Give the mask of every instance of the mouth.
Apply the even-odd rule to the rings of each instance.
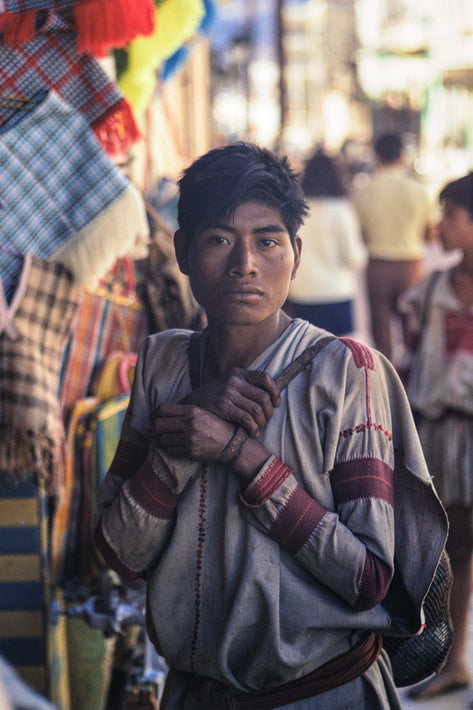
[[[254,287],[238,286],[233,287],[229,288],[222,291],[222,296],[234,300],[250,300],[250,301],[259,299],[263,296],[263,292],[258,289]]]

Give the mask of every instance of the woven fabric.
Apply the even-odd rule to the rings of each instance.
[[[60,477],[64,468],[64,432],[57,393],[59,388],[60,373],[64,351],[71,334],[80,295],[73,282],[72,276],[60,265],[29,256],[25,257],[22,278],[26,283],[22,300],[13,303],[8,316],[15,328],[14,338],[6,330],[0,336],[0,469],[18,479],[33,475],[46,483],[49,491],[56,491],[61,483]]]
[[[0,41],[0,91],[1,95],[31,97],[44,90],[54,90],[72,107],[82,115],[96,133],[102,144],[110,154],[115,154],[138,139],[139,131],[130,108],[117,86],[109,77],[95,58],[88,53],[78,54],[76,47],[76,36],[54,15],[47,30],[37,35],[30,41],[18,47],[12,47]],[[0,127],[9,124],[16,113],[16,108],[0,103]],[[100,137],[105,125],[115,135],[109,135],[107,140]]]
[[[69,7],[82,0],[3,0],[4,8],[7,12],[16,13],[23,13],[37,9],[44,9],[61,10]]]
[[[13,48],[0,42],[0,90],[2,94],[10,94],[29,97],[44,89],[54,89],[68,103],[81,113],[92,127],[106,113],[122,100],[122,95],[114,82],[109,78],[96,59],[86,54],[78,55],[75,46],[75,36],[72,32],[39,34],[31,41],[21,47]],[[5,124],[14,111],[0,106],[0,126]]]
[[[9,130],[0,131],[0,187],[1,203],[0,237],[6,249],[0,253],[2,273],[6,280],[14,283],[18,273],[18,261],[13,252],[30,253],[44,259],[56,258],[58,251],[68,249],[71,265],[59,257],[75,274],[81,240],[90,244],[99,257],[100,248],[106,249],[107,267],[139,238],[138,230],[146,230],[144,204],[132,204],[129,199],[122,203],[132,186],[119,168],[111,161],[93,134],[84,118],[78,114],[54,92],[49,92],[39,103]],[[102,264],[86,263],[83,270],[91,274],[100,269]],[[102,218],[105,214],[110,222],[115,214],[115,223],[108,225],[112,234],[106,234]],[[130,228],[137,233],[123,233],[127,216],[131,222]]]
[[[128,304],[116,302],[99,294],[86,292],[80,306],[65,368],[61,391],[61,400],[66,420],[76,400],[92,394],[97,373],[102,367],[107,357],[116,350],[136,351],[142,339],[148,334],[147,315],[141,303],[137,300]]]
[[[44,24],[48,22],[51,16],[59,16],[75,34],[78,53],[89,51],[96,56],[105,56],[110,49],[122,47],[136,37],[149,34],[154,30],[155,22],[153,0],[7,0],[0,8],[0,30],[3,42],[12,46],[21,46],[32,39],[38,32],[42,32]]]

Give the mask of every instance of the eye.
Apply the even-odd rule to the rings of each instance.
[[[277,242],[274,238],[266,237],[262,239],[261,240],[261,246],[264,248],[272,248],[276,246],[277,246]]]
[[[225,245],[229,244],[229,241],[227,237],[217,234],[210,234],[207,239],[210,244],[219,245]]]

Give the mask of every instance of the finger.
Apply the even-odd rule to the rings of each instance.
[[[150,417],[152,421],[158,417],[170,417],[182,415],[187,411],[186,405],[170,403],[164,403],[159,405],[152,411]]]
[[[157,441],[159,446],[166,449],[171,448],[177,447],[184,448],[189,448],[189,437],[183,432],[164,432],[166,433],[161,433],[156,436]]]
[[[223,414],[227,420],[241,425],[252,437],[257,436],[259,432],[266,424],[273,414],[273,407],[269,395],[261,390],[247,385],[244,392],[238,392],[234,391],[222,404]]]
[[[269,374],[265,372],[254,370],[246,370],[245,375],[246,379],[253,385],[266,391],[270,398],[273,407],[278,407],[280,404],[280,399],[281,391],[274,379]]]
[[[166,417],[161,416],[154,419],[152,427],[154,434],[157,435],[164,433],[177,432],[184,432],[186,428],[186,418],[182,416]]]

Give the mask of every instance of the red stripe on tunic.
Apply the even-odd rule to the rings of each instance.
[[[331,475],[331,483],[335,501],[337,505],[363,498],[374,498],[387,501],[392,507],[394,502],[393,479],[393,472],[391,468],[379,459],[364,458],[340,463],[335,466]]]
[[[302,547],[316,528],[326,513],[325,509],[305,492],[301,487],[297,486],[295,490],[273,524],[269,534],[275,540],[291,554],[296,554]]]
[[[373,354],[369,347],[357,341],[347,337],[341,337],[340,340],[345,343],[345,345],[349,347],[353,355],[355,363],[358,368],[364,368],[374,370],[375,366]]]
[[[291,468],[278,459],[277,457],[273,456],[266,465],[266,469],[262,475],[258,478],[256,482],[247,489],[244,494],[244,499],[247,504],[254,506],[261,505],[268,500],[273,494],[293,472]]]
[[[148,513],[160,519],[165,520],[171,518],[178,501],[178,495],[172,492],[159,478],[153,471],[149,463],[146,461],[140,470],[130,481],[130,492],[138,504]]]

